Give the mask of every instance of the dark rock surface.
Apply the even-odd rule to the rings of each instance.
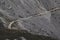
[[[35,35],[23,30],[22,31],[16,30],[4,29],[0,29],[0,40],[10,39],[11,40],[15,39],[19,40],[23,40],[22,39],[18,37],[23,37],[27,39],[25,40],[57,40],[57,39],[46,36],[40,35]]]

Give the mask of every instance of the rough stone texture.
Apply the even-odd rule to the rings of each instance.
[[[2,18],[0,18],[4,24],[4,25],[7,29],[8,27],[10,23],[10,22],[15,21],[17,22],[14,22],[12,25],[12,29],[18,28],[16,29],[22,30],[26,30],[32,33],[32,34],[43,35],[52,37],[56,38],[56,37],[60,39],[60,24],[59,26],[60,22],[60,19],[59,21],[60,18],[59,19],[60,16],[60,10],[56,10],[51,12],[50,10],[52,10],[56,8],[60,8],[60,1],[58,0],[0,0],[0,17]],[[38,14],[42,14],[43,15],[38,15]],[[15,20],[19,20],[17,21]],[[14,27],[15,27],[15,28],[14,28]]]

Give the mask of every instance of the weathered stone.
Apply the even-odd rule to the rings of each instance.
[[[60,24],[59,26],[60,22],[60,20],[58,19],[60,19],[59,16],[60,18],[60,13],[59,15],[60,11],[58,9],[57,11],[56,8],[60,8],[60,4],[59,3],[60,1],[58,0],[0,0],[0,15],[1,19],[0,17],[2,23],[0,23],[1,28],[8,28],[11,27],[9,28],[13,29],[17,30],[15,29],[20,30],[25,30],[32,34],[38,35],[42,35],[50,37],[59,38],[60,38],[60,31],[59,33],[60,30],[60,26],[59,28]],[[11,22],[15,21],[14,22],[14,23]],[[54,8],[55,10],[53,10]],[[54,11],[51,11],[52,10]],[[40,16],[40,14],[41,14],[41,15]],[[3,23],[4,23],[4,24],[3,25]],[[2,27],[2,26],[3,26],[4,27]],[[29,34],[29,36],[30,36],[30,35]],[[12,40],[13,40],[13,39],[12,38]],[[32,38],[32,40],[33,40],[33,39]],[[37,39],[36,38],[36,40],[37,40]]]

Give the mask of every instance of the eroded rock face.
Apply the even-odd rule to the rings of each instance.
[[[0,20],[0,29],[3,28],[4,28],[3,22]]]
[[[57,11],[52,12],[51,19],[52,24],[54,25],[56,29],[56,33],[55,33],[58,37],[59,38],[60,38],[59,34],[60,35],[59,29],[60,31],[60,10],[55,10]]]
[[[11,26],[12,26],[12,29],[25,30],[33,34],[37,34],[38,35],[50,36],[55,38],[55,37],[59,37],[59,34],[60,34],[59,30],[60,30],[60,28],[59,27],[60,25],[59,25],[59,16],[58,15],[60,15],[58,10],[56,12],[54,11],[54,12],[51,12],[50,10],[54,9],[60,6],[59,5],[57,5],[57,3],[55,3],[55,0],[45,0],[45,1],[44,0],[0,0],[0,11],[1,13],[0,13],[0,17],[3,18],[3,20],[4,22],[3,23],[6,23],[4,25],[6,28],[8,28],[10,23],[12,23]],[[14,21],[14,23],[11,22]],[[40,14],[42,14],[41,16]],[[57,19],[55,17],[57,17]],[[58,21],[55,21],[58,20]],[[57,14],[58,13],[58,14]],[[57,15],[57,16],[56,16]],[[17,21],[16,21],[17,20]],[[58,26],[59,25],[59,26]],[[57,26],[58,26],[58,27]],[[57,28],[57,29],[56,29]]]

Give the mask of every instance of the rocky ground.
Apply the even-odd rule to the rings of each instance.
[[[22,38],[18,40],[40,40],[40,38],[42,37],[42,39],[41,40],[54,40],[49,38],[52,37],[50,38],[55,38],[60,39],[60,1],[58,0],[0,0],[0,29],[3,29],[3,32],[0,33],[4,33],[5,27],[7,29],[14,30],[12,29],[16,30],[20,30],[18,31],[23,30],[24,30],[28,32],[29,33],[26,33],[25,37],[23,33],[23,37],[20,37]],[[12,35],[14,36],[11,31],[10,35]],[[45,36],[48,36],[47,37],[47,39],[45,39]],[[40,37],[40,35],[42,35],[44,36],[43,38],[42,36]],[[13,37],[11,36],[12,37],[9,39],[14,40],[12,39],[11,39]],[[9,32],[6,32],[6,34],[8,33],[9,34]],[[19,32],[18,34],[20,35]],[[2,36],[4,36],[3,34]],[[4,35],[6,36],[8,35]],[[35,36],[36,34],[37,36]],[[27,37],[28,35],[28,39]],[[37,37],[38,35],[39,37]],[[5,40],[4,38],[3,40]],[[6,40],[8,40],[7,38]],[[27,39],[24,39],[25,38]]]
[[[55,38],[50,37],[41,35],[35,35],[28,32],[24,30],[18,31],[20,30],[16,30],[4,29],[0,29],[0,40],[58,40]]]

